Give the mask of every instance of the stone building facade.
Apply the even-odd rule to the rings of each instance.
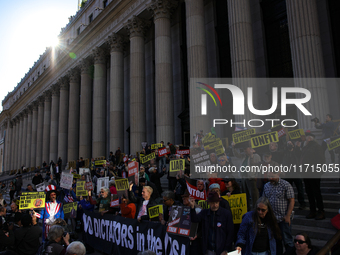
[[[56,49],[48,48],[12,92],[8,94],[2,102],[3,110],[0,115],[1,162],[2,170],[17,169],[23,165],[30,168],[61,157],[64,163],[81,157],[86,158],[105,156],[120,146],[123,152],[135,154],[141,147],[141,142],[153,143],[162,141],[188,145],[190,140],[190,112],[188,83],[191,77],[256,77],[260,78],[271,77],[338,77],[340,73],[340,36],[339,17],[340,6],[338,0],[119,0],[89,0],[70,20],[59,36],[61,44]],[[339,119],[339,85],[335,83],[319,88],[323,95],[315,110],[319,117],[329,112]],[[271,85],[261,88],[263,95],[260,105],[266,106],[270,100],[266,95]],[[301,127],[309,127],[309,122],[302,122]]]

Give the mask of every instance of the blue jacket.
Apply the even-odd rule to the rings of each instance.
[[[242,249],[242,255],[251,255],[252,253],[252,249],[256,236],[257,232],[254,231],[253,224],[253,211],[251,211],[247,213],[243,217],[237,237],[236,245],[237,247],[237,244],[242,244],[246,246]],[[272,237],[270,230],[268,226],[269,243],[270,247],[271,255],[276,255],[276,241],[274,237]]]
[[[231,212],[226,209],[219,207],[219,209],[215,212],[216,216],[215,236],[216,250],[215,249],[216,254],[220,254],[224,251],[231,251],[233,239],[234,239],[234,229],[233,220]],[[199,214],[196,214],[195,208],[190,210],[191,221],[196,223],[202,222],[202,249],[204,255],[208,249],[209,229],[210,219],[213,213],[210,209],[206,209],[202,210]]]

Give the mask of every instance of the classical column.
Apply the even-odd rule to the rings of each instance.
[[[31,150],[32,132],[32,120],[33,114],[32,109],[33,111],[33,107],[31,104],[27,109],[28,118],[27,119],[27,133],[26,140],[25,159],[26,157],[25,166],[28,168],[35,166],[32,164],[31,166]]]
[[[107,73],[106,68],[106,60],[105,51],[101,48],[98,47],[93,50],[94,56],[94,70],[93,93],[93,113],[92,120],[93,118],[92,127],[92,157],[106,156],[106,101],[106,88],[107,90],[106,81],[106,77]]]
[[[38,100],[39,105],[38,106],[38,111],[37,138],[36,157],[35,163],[36,161],[36,166],[38,166],[42,167],[42,163],[43,163],[42,159],[43,139],[43,135],[44,117],[44,97],[42,96],[40,96]]]
[[[109,41],[111,48],[111,62],[110,73],[111,71],[110,80],[110,150],[114,150],[119,146],[123,152],[124,150],[124,86],[124,58],[123,54],[124,40],[122,36],[114,33],[109,37]]]
[[[92,88],[91,65],[91,61],[88,59],[83,59],[81,63],[81,77],[80,96],[81,94],[80,101],[80,116],[79,139],[79,156],[84,158],[84,159],[92,157],[91,144],[92,146]]]
[[[28,129],[27,131],[28,121],[28,109],[25,109],[23,113],[23,126],[22,143],[22,153],[21,157],[22,165],[25,165],[26,168],[30,167],[26,164],[27,142],[27,137]]]
[[[146,132],[145,93],[145,52],[144,41],[145,31],[149,24],[149,23],[135,16],[127,21],[126,27],[128,30],[130,38],[130,153],[135,154],[136,152],[141,150],[141,142],[146,141]]]
[[[17,156],[17,168],[21,168],[21,167],[23,164],[22,158],[22,154],[23,146],[22,147],[23,141],[23,114],[22,111],[19,115],[19,121],[18,132],[17,152],[16,150]]]
[[[68,161],[75,160],[79,159],[79,125],[80,97],[79,92],[80,94],[80,88],[79,81],[80,83],[79,70],[75,69],[69,72],[70,81],[69,96],[69,109],[68,132]]]
[[[297,1],[291,0],[286,0],[289,31],[290,43],[292,55],[293,70],[295,78],[325,78],[325,70],[322,51],[320,33],[319,23],[316,0],[301,0]],[[311,94],[311,100],[304,105],[311,113],[312,115],[323,119],[328,112],[329,114],[329,104],[327,98],[327,89],[324,80],[320,79],[295,79],[295,87],[302,87],[309,90]],[[299,110],[297,110],[298,115],[299,127],[306,129],[314,129],[314,123],[310,122],[311,116],[306,116]],[[303,95],[298,93],[297,97],[306,97]]]
[[[38,101],[34,101],[32,105],[33,109],[32,110],[32,127],[31,146],[31,155],[31,167],[35,167],[39,166],[36,163],[37,149],[37,136],[38,118]]]
[[[12,131],[13,129],[11,121],[9,116],[8,116],[6,129],[6,133],[5,154],[5,165],[4,170],[6,171],[11,170],[11,166],[10,165],[11,163],[10,158],[11,152],[12,134],[13,133]]]
[[[58,157],[61,157],[63,164],[62,169],[64,169],[64,167],[67,163],[68,135],[68,118],[69,96],[69,83],[68,78],[64,77],[59,81],[60,87],[60,94],[59,113],[59,117],[58,138]]]
[[[51,113],[51,117],[50,138],[50,146],[49,150],[50,154],[49,153],[49,158],[55,162],[57,162],[58,156],[58,138],[59,108],[59,94],[60,88],[58,84],[56,84],[52,86],[52,92]]]
[[[175,1],[171,0],[153,0],[149,8],[154,13],[155,35],[155,77],[156,117],[156,141],[159,142],[163,140],[165,141],[174,142],[174,121],[173,82],[172,57],[171,26],[170,16],[173,9],[177,6]]]
[[[50,138],[51,118],[51,90],[50,92],[49,90],[44,93],[45,98],[44,99],[44,112],[43,139],[43,146],[42,161],[46,161],[47,164],[49,164],[50,160],[49,156],[50,142]]]
[[[17,120],[15,117],[13,120],[13,130],[11,146],[11,170],[15,170],[16,168],[16,161],[15,154],[16,156],[15,150],[16,152],[17,132]]]

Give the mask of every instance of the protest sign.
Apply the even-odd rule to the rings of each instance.
[[[115,207],[119,206],[119,199],[115,199],[110,202],[110,207]]]
[[[67,218],[76,218],[77,214],[77,202],[72,202],[74,203],[68,203],[63,205],[64,217]]]
[[[76,179],[80,179],[81,177],[81,175],[80,174],[72,173],[73,174],[73,178]]]
[[[122,254],[137,255],[139,251],[148,250],[152,251],[158,254],[175,254],[188,255],[189,253],[190,242],[189,238],[171,234],[166,232],[166,226],[154,222],[146,221],[139,222],[135,219],[124,218],[119,216],[109,215],[96,213],[85,211],[82,220],[84,224],[84,229],[83,234],[86,239],[88,244],[98,251],[108,254]]]
[[[199,200],[198,203],[199,207],[200,205],[202,209],[209,209],[210,207],[210,205],[209,205],[207,200]]]
[[[129,183],[127,178],[124,178],[120,179],[116,179],[115,182],[117,191],[123,191],[129,189]]]
[[[163,157],[164,155],[168,154],[168,151],[166,147],[163,148],[159,149],[158,150],[158,155],[159,157]]]
[[[283,128],[282,128],[277,131],[278,133],[278,137],[280,138],[286,135],[285,129]]]
[[[197,229],[198,224],[194,223],[191,222],[190,213],[190,207],[173,205],[171,209],[171,212],[169,217],[167,231],[168,233],[172,233],[178,235],[189,237],[193,237],[196,235]]]
[[[279,139],[277,131],[275,131],[273,132],[266,133],[259,135],[257,135],[251,138],[251,144],[252,148],[256,148],[268,145],[272,142],[279,142]]]
[[[155,159],[155,157],[156,157],[154,152],[152,153],[151,153],[145,156],[140,157],[140,161],[142,165],[143,164],[153,159]]]
[[[66,189],[70,189],[72,187],[73,179],[73,175],[68,173],[62,172],[61,175],[60,183],[60,187]]]
[[[219,156],[223,154],[224,154],[225,151],[224,148],[223,144],[220,138],[216,138],[214,142],[206,144],[204,144],[204,150],[206,151],[211,150],[215,150],[216,155]]]
[[[183,150],[178,150],[177,149],[176,154],[183,155],[189,155],[190,153],[190,149],[187,149]]]
[[[207,199],[207,195],[205,190],[204,183],[201,182],[203,181],[197,181],[197,180],[186,177],[185,179],[186,179],[187,188],[190,195],[190,197],[194,198],[196,200],[205,200]]]
[[[76,196],[86,196],[88,195],[88,191],[85,188],[85,181],[77,180],[76,187]]]
[[[147,144],[147,142],[142,142],[141,145],[143,149],[146,148]]]
[[[302,136],[305,136],[305,134],[303,130],[304,129],[295,129],[297,130],[289,131],[288,133],[291,140],[301,139]]]
[[[97,181],[97,193],[99,196],[101,188],[104,187],[109,188],[109,177],[100,177],[102,178],[98,178]]]
[[[326,142],[327,146],[329,150],[332,150],[340,146],[340,138],[337,139],[332,141],[330,141]]]
[[[128,160],[128,156],[126,154],[123,158],[123,162],[126,163]]]
[[[176,160],[171,160],[169,166],[170,164],[169,172],[169,176],[173,177],[177,177],[176,176],[181,170],[184,171],[185,169],[185,160],[183,159],[180,159]]]
[[[84,175],[82,174],[90,173],[90,169],[88,168],[79,168],[79,175]]]
[[[128,163],[128,179],[130,183],[131,181],[136,185],[138,186],[139,184],[139,163],[134,161],[132,161]]]
[[[36,186],[36,190],[39,192],[44,192],[45,190],[45,184],[43,183],[38,184]]]
[[[150,218],[154,218],[159,217],[159,214],[163,214],[163,205],[158,205],[148,208],[149,219]]]
[[[248,129],[250,130],[238,131],[232,134],[232,138],[234,143],[235,143],[235,148],[239,148],[248,146],[250,140],[252,135],[256,134],[256,130],[254,129]]]
[[[151,147],[152,151],[153,150],[163,147],[162,143],[155,143],[157,144],[152,144]]]
[[[96,160],[95,162],[95,166],[103,166],[101,165],[106,164],[106,160]]]
[[[222,196],[222,198],[228,201],[230,206],[233,218],[233,223],[236,224],[240,224],[242,221],[242,217],[246,212],[247,214],[247,201],[245,192],[240,194],[230,195],[229,197],[227,196]]]
[[[35,208],[44,208],[45,206],[45,200],[46,196],[44,192],[23,192],[21,196],[20,195],[19,208],[21,210]]]

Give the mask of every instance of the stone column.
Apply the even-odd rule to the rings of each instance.
[[[42,96],[40,96],[38,100],[39,105],[38,106],[38,111],[37,138],[36,157],[36,166],[38,166],[42,167],[43,160],[42,159],[43,138],[43,134],[44,118],[44,97]]]
[[[46,161],[47,164],[49,164],[50,160],[49,155],[50,143],[50,139],[51,119],[51,91],[46,91],[44,94],[45,98],[44,99],[44,112],[43,139],[43,146],[42,161]]]
[[[124,86],[124,58],[123,53],[124,41],[123,37],[115,33],[108,37],[111,48],[110,87],[110,150],[114,150],[119,147],[124,151]]]
[[[19,116],[18,133],[17,152],[16,150],[17,158],[17,168],[21,168],[21,167],[23,164],[22,158],[23,142],[23,113],[20,113]]]
[[[28,109],[25,109],[23,115],[23,126],[22,143],[22,153],[21,157],[22,165],[25,165],[26,168],[30,167],[26,164],[27,142],[27,136],[28,116]]]
[[[92,152],[91,148],[92,142],[92,89],[91,66],[91,61],[87,59],[83,59],[81,63],[81,79],[80,96],[80,116],[79,139],[79,156],[84,158],[84,159],[92,157]]]
[[[74,69],[69,72],[70,81],[69,96],[69,108],[68,131],[68,161],[76,160],[79,159],[79,125],[80,97],[79,92],[80,94],[80,90],[79,81],[80,83],[79,74],[79,69]]]
[[[231,51],[232,73],[233,78],[256,78],[255,60],[252,25],[249,0],[228,0],[228,13],[229,27],[230,45]],[[238,85],[246,96],[248,87],[254,87],[250,80],[244,79],[234,79],[232,84]],[[235,117],[237,122],[244,119],[248,120],[254,118],[253,114],[249,112],[245,101],[245,115]],[[258,101],[257,103],[258,95],[255,88],[253,92],[254,106],[257,110]]]
[[[12,124],[9,116],[7,120],[6,131],[6,135],[5,140],[6,138],[5,149],[5,163],[4,170],[6,171],[11,170],[10,167],[11,162],[10,159],[11,152],[12,134]]]
[[[68,121],[69,93],[69,83],[68,78],[64,77],[59,81],[60,85],[60,94],[59,113],[59,117],[58,138],[58,157],[61,157],[63,164],[62,169],[64,169],[64,167],[67,163],[68,161],[67,157],[68,141]]]
[[[16,168],[16,159],[15,157],[16,153],[15,153],[17,146],[16,147],[17,137],[17,120],[15,117],[13,120],[13,132],[12,136],[11,151],[11,170],[17,169]]]
[[[26,159],[25,164],[26,168],[30,168],[33,167],[33,163],[31,166],[31,150],[32,132],[32,119],[33,111],[32,113],[33,107],[31,104],[27,109],[28,118],[27,121],[27,128],[26,145],[26,153],[25,157]]]
[[[172,11],[176,6],[175,1],[171,0],[153,0],[149,8],[154,13],[155,33],[155,77],[156,115],[156,141],[159,142],[163,140],[166,142],[174,142],[174,113],[173,90],[173,81],[172,58],[171,24],[170,17]]]
[[[301,0],[297,1],[291,0],[286,0],[290,42],[292,56],[293,70],[295,78],[325,78],[325,70],[322,51],[320,33],[319,23],[316,0]],[[329,104],[327,98],[327,90],[325,82],[321,79],[295,79],[295,86],[305,88],[309,90],[312,96],[310,101],[304,105],[312,114],[314,117],[318,117],[324,119],[326,114],[329,113]],[[306,116],[299,110],[297,110],[298,115],[299,127],[306,129],[314,129],[314,123],[310,122],[311,116]],[[297,96],[305,97],[304,95],[298,94]]]
[[[97,48],[93,50],[94,56],[94,71],[93,94],[93,104],[92,141],[92,157],[106,156],[106,101],[106,78],[107,74],[106,67],[106,60],[105,51],[101,48],[97,47]]]
[[[50,138],[50,145],[49,152],[50,152],[49,156],[50,160],[53,160],[56,164],[58,157],[58,135],[59,115],[59,99],[60,101],[59,94],[60,88],[58,84],[56,84],[52,86],[52,92],[51,113],[51,117]]]
[[[32,127],[31,146],[31,165],[32,167],[36,167],[38,166],[36,161],[37,151],[37,136],[38,118],[38,101],[34,101],[32,107],[33,107],[32,112]]]
[[[127,22],[126,27],[128,30],[130,38],[130,153],[136,154],[136,152],[141,150],[141,142],[146,141],[146,132],[145,91],[145,50],[144,41],[145,31],[149,24],[150,23],[135,16],[131,19]]]

